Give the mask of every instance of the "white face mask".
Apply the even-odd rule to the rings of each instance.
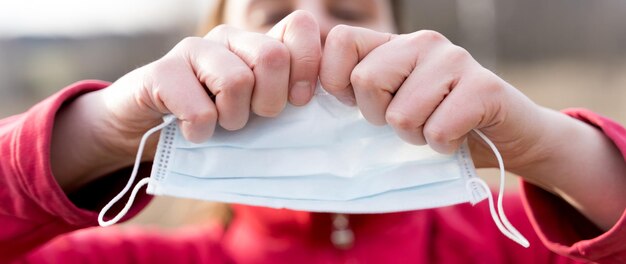
[[[500,195],[498,201],[501,223],[496,216],[490,191],[485,183],[477,177],[466,143],[452,155],[442,155],[425,146],[416,146],[403,142],[389,126],[377,127],[369,124],[355,107],[346,106],[319,88],[310,103],[302,107],[289,106],[276,118],[251,117],[245,128],[232,132],[218,128],[212,138],[205,143],[195,144],[185,140],[172,116],[166,117],[164,123],[148,131],[144,137],[162,129],[150,178],[143,179],[136,185],[126,206],[116,217],[108,221],[103,220],[105,212],[129,190],[135,177],[138,161],[125,189],[102,210],[99,216],[100,225],[105,226],[115,223],[126,213],[138,189],[148,183],[148,194],[169,196],[317,212],[352,213],[381,213],[433,208],[468,202],[474,204],[487,198],[491,200],[490,209],[498,227],[509,237],[524,246],[529,244],[508,222],[502,212]],[[139,158],[146,140],[141,141]]]

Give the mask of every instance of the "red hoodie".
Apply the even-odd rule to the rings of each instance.
[[[492,221],[486,201],[474,206],[466,204],[435,209],[387,214],[349,215],[349,224],[354,233],[354,242],[348,250],[335,247],[329,238],[333,228],[331,214],[313,213],[234,205],[234,218],[228,227],[212,222],[201,226],[189,226],[170,231],[144,227],[97,227],[97,213],[125,184],[129,173],[128,168],[91,183],[75,193],[65,194],[55,181],[50,169],[50,140],[56,112],[63,104],[82,94],[107,87],[108,83],[96,81],[86,81],[71,85],[35,106],[26,113],[0,120],[0,263],[294,263],[576,263],[581,262],[626,263],[626,214],[609,230],[604,233],[564,201],[533,185],[522,183],[522,195],[510,195],[505,198],[505,210],[513,225],[530,240],[531,248],[525,249],[503,236]],[[570,116],[586,122],[604,132],[626,157],[626,130],[618,124],[606,118],[582,109],[567,110]],[[148,204],[150,197],[144,194],[139,197],[128,216],[132,217]],[[148,177],[150,165],[145,164],[138,178]]]

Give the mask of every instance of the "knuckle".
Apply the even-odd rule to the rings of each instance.
[[[188,50],[195,48],[198,44],[201,39],[202,38],[196,37],[187,37],[182,40],[176,45],[175,49]]]
[[[184,67],[184,63],[179,57],[167,56],[162,58],[161,58],[154,62],[148,65],[145,70],[144,75],[144,83],[153,83],[168,77],[171,72],[176,71]]]
[[[447,145],[448,139],[449,139],[448,135],[444,129],[439,126],[428,124],[426,124],[424,128],[424,136],[429,144],[434,145]]]
[[[414,131],[419,130],[420,126],[420,125],[415,122],[415,120],[408,115],[401,113],[388,111],[385,116],[385,119],[387,123],[396,129],[406,131]]]
[[[353,29],[351,26],[343,25],[337,25],[331,29],[327,36],[325,44],[327,48],[339,48],[339,49],[351,46],[354,42],[354,38]]]
[[[172,62],[170,58],[164,57],[150,64],[147,68],[145,77],[159,76],[159,74],[164,73],[171,69],[173,63]]]
[[[477,73],[472,74],[471,81],[481,93],[495,95],[500,93],[505,88],[500,78],[498,77],[490,71],[486,69],[482,69],[476,72]]]
[[[375,72],[370,69],[366,67],[357,67],[352,72],[350,77],[350,81],[355,89],[365,90],[369,89],[373,89],[374,85],[377,80]]]
[[[380,96],[385,93],[392,94],[400,87],[396,87],[394,83],[390,82],[388,78],[381,78],[377,67],[369,65],[368,66],[358,65],[352,72],[350,76],[350,82],[352,85],[354,90],[358,90],[360,92],[374,96]]]
[[[445,53],[445,57],[446,61],[453,63],[460,63],[472,58],[471,54],[465,49],[461,47],[455,45],[451,45],[450,47],[446,49]]]
[[[440,33],[436,31],[430,30],[420,30],[410,35],[410,39],[417,43],[421,44],[426,43],[433,43],[438,42],[447,41],[446,37],[444,36]]]
[[[220,24],[212,29],[206,36],[208,38],[212,38],[218,36],[222,36],[226,34],[227,32],[231,30],[231,26],[229,26],[224,24]]]
[[[283,67],[289,65],[290,53],[286,46],[282,43],[276,40],[269,40],[260,45],[255,64],[261,64],[269,66],[273,68],[278,68]]]

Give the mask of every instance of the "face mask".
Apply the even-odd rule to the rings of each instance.
[[[434,208],[468,202],[474,204],[488,198],[493,219],[504,234],[527,248],[528,242],[507,220],[502,208],[503,177],[501,181],[497,215],[488,186],[476,174],[467,144],[451,155],[441,155],[427,146],[416,146],[403,142],[389,126],[376,127],[368,123],[356,108],[344,105],[318,87],[315,97],[304,107],[289,106],[276,118],[251,117],[245,128],[237,131],[228,131],[218,128],[211,139],[205,143],[195,144],[184,140],[173,116],[166,116],[162,124],[148,131],[142,139],[133,171],[126,188],[100,211],[99,222],[102,227],[118,222],[128,210],[139,188],[147,183],[149,194],[160,195],[316,212],[351,213],[382,213]],[[125,208],[113,219],[104,222],[105,212],[128,191],[134,181],[145,142],[148,136],[162,129],[150,177],[141,180],[135,187]],[[495,147],[482,133],[476,131],[496,152]],[[505,172],[501,164],[501,178]]]

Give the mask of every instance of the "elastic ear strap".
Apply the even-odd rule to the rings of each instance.
[[[107,221],[103,219],[108,210],[122,198],[129,190],[136,177],[145,145],[148,138],[153,134],[162,129],[177,119],[172,115],[168,115],[163,118],[164,122],[157,126],[149,130],[142,136],[131,175],[127,183],[121,192],[116,195],[100,212],[98,216],[98,224],[103,227],[112,225],[118,222],[123,217],[124,217],[130,208],[138,191],[141,187],[149,182],[150,178],[145,178],[139,181],[133,190],[129,199],[124,208],[113,218]]]
[[[469,181],[477,182],[484,188],[488,195],[489,206],[491,215],[496,225],[504,235],[526,248],[530,245],[528,240],[510,223],[504,212],[502,203],[504,191],[505,177],[505,172],[504,163],[500,153],[493,142],[479,130],[474,129],[474,131],[481,139],[487,143],[497,158],[500,172],[500,183],[497,204],[498,211],[497,214],[494,207],[493,196],[487,184],[481,178],[473,178]]]

